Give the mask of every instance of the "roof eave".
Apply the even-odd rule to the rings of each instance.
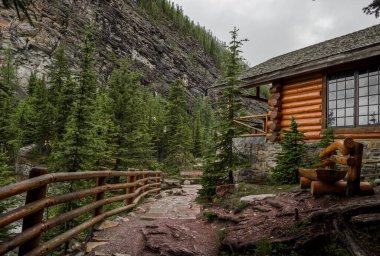
[[[293,77],[299,75],[316,72],[335,66],[343,64],[361,60],[372,57],[376,56],[380,56],[380,44],[375,44],[377,45],[373,45],[358,49],[354,51],[345,52],[324,58],[294,66],[259,75],[257,76],[249,77],[244,79],[244,84],[240,87],[246,89],[256,87],[265,84],[271,83],[276,80]]]

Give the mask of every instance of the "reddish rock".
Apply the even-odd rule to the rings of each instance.
[[[220,197],[222,197],[226,195],[227,194],[232,194],[238,191],[238,185],[236,184],[226,184],[228,185],[224,185],[218,186],[216,188],[216,195]]]

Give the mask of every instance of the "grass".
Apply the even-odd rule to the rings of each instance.
[[[266,184],[268,185],[250,184],[239,184],[238,192],[226,196],[221,198],[215,197],[213,203],[216,207],[217,206],[224,208],[228,210],[232,210],[238,212],[245,208],[247,204],[244,202],[240,201],[240,198],[246,196],[250,195],[269,194],[278,194],[284,192],[290,191],[298,188],[300,185],[274,185]]]

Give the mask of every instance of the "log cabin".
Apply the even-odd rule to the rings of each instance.
[[[271,97],[268,101],[269,107],[269,116],[267,138],[272,141],[276,140],[281,129],[289,129],[292,116],[296,119],[300,131],[304,132],[307,140],[320,140],[321,132],[329,125],[334,128],[335,136],[339,138],[350,137],[354,139],[380,139],[380,24],[356,32],[339,37],[279,56],[251,68],[243,76],[243,89],[257,88],[266,84],[271,84]]]

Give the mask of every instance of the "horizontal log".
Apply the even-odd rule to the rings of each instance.
[[[295,102],[309,100],[321,98],[321,91],[311,91],[313,92],[308,92],[300,94],[294,94],[283,96],[281,99],[283,103]]]
[[[298,171],[299,175],[302,177],[308,178],[309,180],[314,181],[318,180],[316,170],[316,168],[299,168]]]
[[[368,133],[362,134],[348,133],[346,134],[335,134],[335,137],[338,139],[350,138],[357,139],[375,139],[380,138],[380,133]]]
[[[319,157],[322,158],[329,157],[337,151],[339,151],[342,155],[346,155],[349,154],[350,150],[355,147],[355,143],[352,138],[347,138],[345,139],[336,141],[320,152]]]
[[[314,105],[302,107],[293,108],[285,109],[282,110],[282,114],[285,115],[301,114],[322,111],[322,106],[321,104],[319,105]]]
[[[281,92],[282,95],[285,96],[295,94],[302,94],[306,92],[317,91],[321,91],[322,87],[322,84],[316,84],[318,85],[313,85],[299,88],[293,89],[286,89]]]
[[[282,95],[281,97],[281,93],[275,93],[271,95],[270,100],[277,100],[281,99]]]
[[[329,184],[318,181],[313,181],[311,184],[311,194],[314,195],[322,195],[329,194],[342,195],[346,195],[347,182],[343,181],[340,181],[333,184]],[[360,195],[371,195],[374,193],[373,188],[371,184],[367,182],[360,182]]]
[[[101,177],[126,177],[130,176],[147,174],[153,176],[162,172],[142,171],[135,172],[127,171],[89,171],[85,172],[80,172],[72,173],[74,172],[62,173],[52,173],[44,175],[31,179],[26,180],[5,186],[0,188],[0,200],[25,192],[29,190],[43,186],[52,183],[77,180],[80,179],[93,179]]]
[[[307,80],[309,81],[304,81],[293,83],[287,84],[283,86],[283,90],[287,90],[300,88],[305,87],[312,85],[321,84],[323,83],[323,79],[321,78],[316,78],[318,79]]]
[[[276,100],[277,99],[272,99],[268,100],[268,105],[271,106],[276,107],[280,107],[282,103],[280,99]]]
[[[301,189],[309,189],[311,185],[312,180],[309,179],[305,177],[300,177],[300,185]]]
[[[307,119],[297,119],[296,122],[299,127],[304,126],[308,126],[321,125],[322,123],[322,119],[320,118],[311,118]],[[284,120],[280,122],[282,127],[287,127],[291,125],[291,120]]]
[[[287,103],[282,104],[282,108],[286,109],[291,108],[303,107],[305,106],[318,105],[322,104],[322,98],[318,98],[320,99],[315,99],[303,101],[299,101],[295,102]]]
[[[306,132],[304,133],[304,137],[307,139],[320,139],[320,132],[318,131],[313,131],[309,132]]]
[[[319,131],[319,133],[322,129],[322,126],[320,125],[316,125],[314,126],[302,126],[298,127],[298,131],[303,132],[315,131]],[[288,131],[290,131],[290,126],[286,126],[288,127],[281,127],[281,129]]]
[[[296,120],[300,119],[315,118],[320,118],[322,117],[322,113],[320,110],[319,112],[315,112],[299,114],[287,115],[283,115],[282,118],[284,120],[291,120],[293,116]]]
[[[331,159],[334,161],[339,164],[344,165],[351,166],[355,166],[356,162],[355,158],[350,156],[343,156],[333,155],[332,154]]]

